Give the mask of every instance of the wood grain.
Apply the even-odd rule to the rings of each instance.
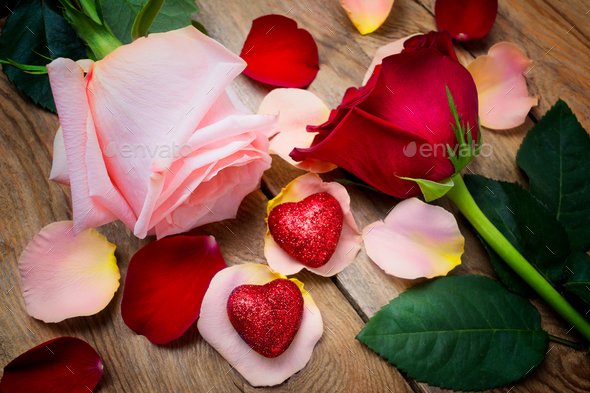
[[[269,13],[287,13],[312,33],[320,45],[321,70],[310,89],[333,107],[337,105],[345,88],[359,84],[376,48],[398,38],[417,32],[427,32],[435,28],[431,2],[423,3],[398,0],[394,5],[392,16],[377,33],[365,37],[355,33],[346,17],[335,2],[310,11],[307,4],[276,5],[271,8],[254,4],[238,16],[230,15],[220,18],[213,34],[232,50],[240,51],[242,42],[238,37],[248,31],[250,19]],[[370,261],[363,249],[353,264],[335,277],[334,281],[365,320],[371,316],[390,300],[417,282],[400,279],[386,275]],[[569,349],[551,345],[547,360],[534,374],[518,385],[518,391],[560,390],[566,379],[571,391],[587,391],[590,373],[580,368],[588,361],[587,356]],[[526,132],[534,124],[529,118],[524,125],[513,130],[500,132],[484,131],[484,140],[489,147],[466,171],[509,181],[526,182],[515,164],[516,152]],[[349,187],[354,214],[360,227],[383,218],[396,202],[391,198],[372,192]],[[456,214],[466,240],[466,250],[463,265],[452,274],[483,274],[493,276],[485,253],[470,227],[449,204],[443,201],[442,205]],[[272,197],[286,184],[302,173],[275,156],[272,168],[264,177],[266,188]],[[531,91],[538,94],[550,88],[552,103],[556,98],[554,85],[571,83],[572,79],[547,78],[551,69],[538,67],[529,71]],[[251,81],[242,81],[239,91],[254,111],[267,91],[259,85],[253,90]],[[564,336],[573,333],[551,312],[543,308],[544,327],[556,335]],[[475,55],[483,54],[493,42],[491,37],[477,47],[457,48],[459,56],[464,63],[471,61]],[[203,3],[203,11],[217,16],[231,1],[220,4]],[[424,384],[413,384],[414,388],[423,391],[439,391]],[[501,37],[520,43],[528,51],[529,47],[506,33],[500,33]],[[323,177],[330,179],[342,177],[341,173],[336,172]],[[338,70],[338,83],[334,79],[333,70]],[[549,108],[548,104],[538,109],[544,111]],[[536,80],[543,80],[541,85],[534,84]],[[564,363],[558,359],[568,359]]]
[[[46,180],[50,169],[52,138],[58,123],[56,117],[30,104],[12,88],[2,73],[0,80],[0,168],[4,177],[0,190],[0,278],[0,298],[3,311],[0,315],[0,366],[5,364],[23,351],[45,340],[62,335],[73,335],[85,339],[99,351],[106,363],[106,373],[98,392],[236,392],[269,391],[292,392],[373,392],[441,391],[426,385],[405,380],[399,372],[353,339],[366,320],[391,299],[416,282],[386,276],[362,251],[352,265],[332,280],[304,273],[298,275],[318,303],[326,326],[325,333],[306,368],[276,388],[254,389],[201,339],[195,327],[174,344],[157,347],[128,330],[120,318],[121,290],[107,308],[96,316],[69,320],[59,324],[44,324],[29,317],[24,310],[17,270],[18,257],[30,238],[43,226],[53,221],[71,217],[69,190]],[[560,95],[567,100],[586,128],[590,128],[589,103],[590,74],[587,63],[590,56],[587,5],[584,1],[529,0],[525,1],[500,1],[498,20],[489,37],[482,42],[459,48],[459,56],[466,61],[485,52],[495,41],[508,40],[519,43],[538,64],[528,73],[531,91],[542,96],[541,103],[524,126],[505,132],[485,131],[484,140],[491,146],[489,153],[473,162],[469,170],[499,179],[525,182],[514,163],[516,151],[526,132]],[[336,0],[288,2],[265,0],[201,0],[199,20],[204,22],[212,36],[238,54],[254,17],[276,12],[294,18],[315,37],[320,50],[321,70],[310,89],[333,107],[338,104],[346,87],[359,84],[376,48],[395,39],[420,31],[425,32],[435,28],[432,12],[434,0],[396,0],[391,17],[377,33],[361,37],[354,29]],[[264,177],[263,192],[253,193],[244,201],[237,218],[201,228],[200,232],[213,234],[220,243],[224,256],[229,263],[263,262],[262,245],[266,200],[300,173],[275,157],[272,168]],[[513,387],[494,390],[517,392],[565,391],[580,392],[590,391],[590,371],[587,355],[551,343],[544,364]],[[359,228],[383,217],[397,203],[394,199],[367,190],[348,187]],[[456,214],[467,243],[463,265],[452,274],[470,273],[492,275],[484,252],[470,227],[449,204],[442,202],[443,206]],[[117,256],[124,278],[129,257],[145,242],[138,240],[119,222],[100,229],[117,245]],[[237,82],[238,94],[254,111],[268,89],[240,76]],[[536,302],[542,313],[544,327],[556,335],[576,340],[576,334],[540,302]],[[337,171],[326,177],[332,179],[344,176]]]
[[[153,346],[143,337],[136,335],[124,325],[120,315],[121,290],[108,307],[96,316],[70,319],[58,324],[46,324],[29,317],[25,311],[18,278],[17,259],[29,240],[46,224],[71,217],[68,190],[47,180],[50,167],[53,136],[58,124],[56,117],[35,107],[16,93],[2,74],[0,78],[0,92],[4,102],[0,108],[1,168],[7,177],[0,186],[1,204],[2,262],[0,266],[2,278],[1,297],[3,311],[0,315],[0,364],[4,365],[27,349],[54,337],[69,335],[85,339],[101,354],[106,366],[106,372],[97,392],[217,392],[264,391],[294,392],[309,391],[381,391],[412,392],[411,388],[399,372],[381,360],[354,338],[363,325],[363,321],[330,279],[308,274],[297,275],[312,294],[322,314],[326,330],[307,367],[277,388],[254,389],[205,342],[200,337],[194,326],[180,339],[166,346]],[[200,228],[199,232],[216,236],[227,263],[263,262],[263,237],[266,230],[264,222],[267,198],[257,191],[244,199],[236,220],[228,220]],[[113,223],[100,229],[117,247],[116,254],[123,279],[131,255],[148,240],[138,240],[120,223]]]

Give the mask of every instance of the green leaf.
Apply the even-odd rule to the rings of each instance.
[[[141,9],[148,0],[99,0],[101,7],[104,20],[118,38],[124,43],[129,43],[132,39],[131,32],[134,20]],[[162,32],[176,29],[191,25],[191,16],[199,10],[193,0],[166,0],[148,32]]]
[[[481,390],[504,385],[516,381],[526,375],[543,360],[548,342],[548,334],[541,329],[539,312],[526,300],[509,292],[493,280],[480,276],[452,276],[431,281],[408,290],[380,310],[367,324],[356,338],[414,379],[436,386],[459,390]]]
[[[143,36],[147,35],[165,0],[147,0],[136,16],[133,24],[131,33],[133,40]]]
[[[486,216],[528,261],[534,265],[545,278],[555,283],[561,281],[565,278],[565,260],[570,253],[567,234],[561,225],[546,208],[526,190],[514,183],[501,182],[475,175],[465,175],[464,180],[475,201]]]
[[[572,249],[579,251],[587,251],[590,247],[590,137],[580,124],[571,110],[564,101],[559,100],[529,132],[522,144],[517,155],[517,165],[524,170],[530,180],[530,190],[541,202],[545,204],[563,225],[569,236]]]
[[[590,256],[584,253],[579,252],[571,255],[566,262],[567,270],[569,274],[567,280],[563,286],[565,290],[583,302],[587,305],[590,305]]]
[[[4,60],[32,66],[44,66],[54,58],[63,57],[78,59],[86,57],[86,50],[84,45],[73,30],[63,18],[57,0],[21,0],[8,18],[0,36],[0,58]],[[34,102],[45,108],[55,112],[55,107],[47,75],[35,75],[24,71],[10,65],[4,65],[3,69],[8,78],[15,86],[19,90]]]
[[[406,177],[399,177],[402,179],[413,181],[417,183],[427,203],[440,198],[446,194],[454,185],[452,178],[450,178],[437,182],[431,180],[423,179],[417,179]]]

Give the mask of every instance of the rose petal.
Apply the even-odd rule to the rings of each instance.
[[[439,51],[440,53],[449,57],[456,61],[458,61],[453,45],[452,40],[448,32],[431,32],[424,34],[417,33],[397,40],[378,48],[363,80],[363,86],[367,83],[369,79],[372,75],[376,66],[382,64],[383,58],[403,52],[410,52],[427,48],[433,48]]]
[[[284,16],[271,14],[257,18],[253,21],[251,29],[247,37],[240,55],[248,64],[243,73],[254,80],[273,86],[302,88],[309,86],[316,76],[319,70],[318,48],[313,38],[309,32],[297,27],[296,21]]]
[[[394,0],[340,0],[340,3],[350,19],[359,32],[364,35],[371,33],[378,29],[385,21],[389,15],[393,6]]]
[[[60,221],[47,225],[30,241],[19,258],[19,267],[23,294],[27,313],[33,317],[48,322],[59,322],[67,318],[92,315],[97,313],[106,307],[118,289],[120,276],[114,253],[116,246],[108,241],[103,235],[91,228],[75,235],[72,221]]]
[[[218,245],[212,236],[176,236],[158,240],[147,245],[134,254],[130,261],[126,276],[121,309],[122,317],[127,326],[137,333],[146,336],[153,344],[164,344],[179,338],[195,321],[199,316],[203,297],[213,276],[226,266]]]
[[[4,367],[4,373],[0,382],[0,391],[4,393],[20,393],[35,392],[58,393],[78,393],[92,391],[96,387],[102,376],[104,367],[101,359],[97,352],[87,343],[81,339],[70,337],[60,337],[43,343],[25,352],[13,360]]]
[[[538,97],[529,95],[524,75],[529,68],[532,62],[518,46],[509,42],[500,42],[491,47],[487,55],[479,56],[467,66],[475,82],[478,91],[479,103],[479,113],[481,124],[487,128],[496,129],[508,129],[520,126],[524,123],[530,109],[538,104]]]
[[[52,166],[50,174],[49,179],[69,186],[69,177],[67,164],[67,160],[64,142],[63,133],[61,126],[57,130],[54,138],[53,147],[53,153]]]
[[[310,294],[303,289],[303,284],[295,280],[302,291],[304,302],[304,310],[300,328],[288,349],[278,357],[272,358],[267,358],[252,350],[238,334],[232,325],[227,314],[227,299],[234,288],[244,284],[262,285],[278,278],[286,278],[271,271],[269,267],[261,264],[244,264],[225,268],[214,277],[204,298],[201,308],[201,316],[198,322],[199,331],[202,337],[222,355],[230,365],[234,368],[253,386],[271,386],[280,384],[295,373],[303,369],[308,362],[316,344],[323,334],[323,324],[321,315],[319,310]]]
[[[317,268],[307,267],[289,255],[275,242],[268,230],[265,236],[265,246],[264,251],[266,260],[273,270],[285,275],[295,274],[304,268],[322,276],[332,276],[340,272],[353,262],[361,247],[361,237],[350,207],[350,198],[344,186],[335,182],[323,182],[318,175],[310,173],[296,178],[285,187],[281,191],[277,196],[268,202],[267,216],[275,206],[288,202],[298,202],[315,193],[327,192],[337,199],[341,206],[344,217],[342,231],[335,252],[327,263]]]
[[[258,187],[263,172],[270,167],[271,161],[268,151],[268,140],[266,136],[274,122],[273,117],[256,115],[230,116],[199,129],[184,146],[183,157],[179,158],[167,169],[154,170],[151,180],[150,192],[133,232],[140,237],[144,237],[153,226],[158,238],[186,230],[212,222],[234,217],[243,198]]]
[[[466,41],[478,39],[485,37],[491,29],[494,23],[497,14],[498,0],[437,0],[435,6],[435,17],[439,31],[447,30],[457,41]]]
[[[387,273],[400,278],[411,279],[422,277],[431,278],[437,276],[443,276],[461,263],[461,256],[464,250],[464,238],[460,232],[455,218],[452,214],[441,207],[428,204],[416,198],[410,198],[398,203],[383,221],[378,221],[366,226],[363,231],[363,238],[367,254],[375,263]]]
[[[80,66],[70,59],[58,58],[47,65],[52,92],[60,119],[63,135],[72,196],[73,216],[75,225],[74,229],[76,233],[88,228],[98,227],[115,219],[113,212],[92,198],[87,175],[88,169],[86,158],[87,152],[92,152],[99,148],[96,142],[96,135],[89,135],[94,133],[94,129],[88,129],[89,111],[86,97],[84,72]],[[109,190],[112,190],[111,200],[116,201],[121,197],[102,172],[94,172],[92,181],[102,181],[109,184]],[[62,163],[58,159],[58,164]]]
[[[417,33],[412,35],[404,37],[392,42],[382,46],[377,49],[373,58],[363,79],[362,85],[366,85],[369,79],[372,75],[376,66],[381,64],[384,58],[392,55],[401,53],[404,48],[405,41],[412,37],[421,34]]]
[[[269,153],[278,155],[292,165],[302,169],[317,173],[329,172],[337,167],[332,164],[311,159],[300,162],[295,161],[288,155],[295,146],[309,146],[312,142],[315,134],[307,132],[306,125],[318,125],[323,123],[328,119],[330,112],[329,108],[314,94],[306,90],[292,88],[274,89],[265,96],[258,109],[258,113],[276,115],[278,119],[274,135],[270,142]]]

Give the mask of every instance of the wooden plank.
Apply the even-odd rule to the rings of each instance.
[[[240,51],[243,39],[248,30],[250,19],[269,13],[280,13],[289,15],[298,21],[299,25],[309,30],[320,45],[321,71],[310,88],[332,107],[338,104],[345,87],[359,84],[376,48],[393,40],[418,31],[426,32],[435,28],[434,19],[428,8],[418,3],[399,0],[394,4],[393,15],[379,32],[365,37],[357,34],[336,2],[316,7],[310,4],[280,4],[264,8],[253,6],[241,11],[239,16],[232,14],[223,19],[218,19],[219,24],[211,29],[213,35],[235,51]],[[355,263],[335,278],[336,283],[365,320],[391,299],[416,282],[399,279],[385,275],[362,251],[357,258]],[[551,345],[547,360],[534,374],[518,385],[518,391],[563,390],[564,384],[573,391],[584,391],[589,388],[587,380],[590,375],[584,368],[585,356],[568,349]],[[515,130],[500,132],[485,132],[484,139],[491,147],[486,154],[479,157],[470,167],[471,171],[495,178],[513,181],[523,181],[522,177],[514,163],[517,148],[533,122],[527,119],[527,123]],[[382,195],[349,187],[356,219],[361,227],[385,216],[395,203],[393,199]],[[466,222],[459,217],[461,231],[466,237],[466,251],[463,265],[452,274],[478,274],[493,275],[481,245]],[[274,195],[288,182],[303,172],[294,169],[275,157],[272,169],[263,177],[269,193]],[[254,110],[267,90],[248,81],[241,81],[240,92]],[[544,326],[552,333],[563,336],[572,333],[550,310],[542,308]],[[231,9],[234,5],[227,1],[221,4],[202,3],[204,12],[213,15],[224,9]],[[533,87],[532,91],[540,93],[554,80],[545,80],[542,85]],[[459,49],[459,57],[470,60],[475,50],[466,51]],[[546,75],[547,71],[540,68],[531,70],[530,75],[540,80],[537,74]],[[414,384],[416,389],[424,391],[439,391],[424,384]],[[325,177],[334,179],[343,176],[337,172]],[[448,209],[458,214],[448,203],[441,202]],[[560,75],[552,77],[559,82]],[[487,44],[478,52],[483,53]]]
[[[195,326],[179,340],[169,345],[155,346],[125,327],[120,315],[121,290],[104,311],[92,317],[70,319],[58,324],[45,324],[30,317],[25,312],[18,276],[17,259],[29,240],[46,224],[71,217],[68,189],[47,180],[50,167],[53,135],[58,123],[56,117],[30,104],[17,94],[2,73],[0,80],[0,94],[3,103],[0,110],[0,167],[5,178],[0,187],[0,233],[2,237],[1,289],[0,338],[0,364],[4,365],[21,353],[33,346],[54,337],[70,335],[85,339],[98,350],[105,362],[106,372],[98,391],[109,392],[152,392],[209,391],[236,392],[251,390],[247,382],[222,359],[220,355],[201,339]],[[256,391],[346,391],[353,387],[358,391],[380,391],[411,392],[410,387],[399,373],[375,356],[354,338],[362,326],[362,321],[331,280],[304,273],[300,277],[312,293],[322,313],[326,329],[307,367],[276,389],[256,389]],[[201,232],[215,235],[221,246],[224,256],[229,263],[263,262],[264,219],[267,199],[259,191],[250,195],[242,205],[236,220],[229,220],[202,228]],[[102,227],[101,231],[118,246],[117,255],[123,278],[130,257],[145,241],[138,240],[119,222]]]
[[[587,59],[590,59],[590,44],[588,40],[590,3],[581,1],[564,2],[557,0],[529,0],[525,1],[500,1],[498,14],[494,27],[484,41],[464,45],[471,53],[477,55],[485,53],[492,44],[502,41],[510,41],[519,44],[534,62],[527,76],[531,92],[540,96],[539,106],[532,110],[533,118],[538,119],[560,98],[564,99],[570,106],[586,129],[590,129],[590,110],[587,93],[590,89],[590,67]],[[418,0],[432,14],[435,0]]]

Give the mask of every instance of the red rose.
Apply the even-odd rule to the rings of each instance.
[[[403,53],[387,57],[376,68],[366,85],[360,88],[351,88],[346,91],[342,103],[332,112],[328,121],[320,126],[308,126],[308,132],[318,132],[310,148],[295,148],[291,153],[291,157],[298,161],[311,158],[333,163],[350,172],[370,185],[392,196],[403,198],[419,194],[420,190],[415,182],[402,179],[402,177],[439,181],[451,176],[455,170],[446,146],[456,150],[459,145],[453,127],[455,121],[448,102],[447,87],[452,95],[464,130],[470,129],[475,142],[478,137],[478,101],[476,88],[473,79],[467,70],[450,56],[448,51],[444,54],[425,44]]]

